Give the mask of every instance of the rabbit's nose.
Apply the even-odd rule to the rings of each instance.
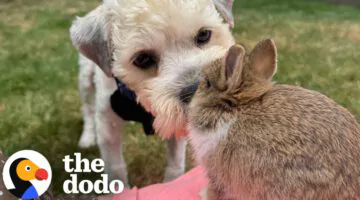
[[[180,101],[186,104],[188,104],[191,100],[197,89],[199,85],[199,82],[195,82],[195,83],[190,85],[186,87],[181,90],[179,95]]]

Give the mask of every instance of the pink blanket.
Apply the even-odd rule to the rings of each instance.
[[[112,200],[198,200],[200,191],[205,188],[208,182],[203,168],[199,167],[196,167],[184,175],[171,182],[162,184],[157,184],[153,185],[143,188],[139,189],[135,188],[126,190],[120,194],[115,196]]]

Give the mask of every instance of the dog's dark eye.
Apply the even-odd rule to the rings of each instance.
[[[203,45],[209,42],[211,38],[212,32],[211,30],[205,29],[200,29],[196,37],[195,36],[195,41],[196,45],[199,45],[197,46]]]
[[[149,68],[157,65],[158,59],[155,53],[151,51],[141,51],[143,52],[139,52],[135,57],[135,60],[133,62],[134,65],[142,69],[147,69]]]

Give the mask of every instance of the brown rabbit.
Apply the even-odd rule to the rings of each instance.
[[[243,47],[238,45],[231,47],[224,59],[217,60],[204,68],[201,80],[189,106],[189,138],[198,161],[205,166],[210,182],[204,199],[213,200],[221,200],[226,199],[241,200],[349,200],[360,199],[360,126],[352,114],[329,98],[317,92],[294,86],[271,83],[277,68],[277,54],[276,47],[273,41],[269,39],[261,42],[247,56]]]

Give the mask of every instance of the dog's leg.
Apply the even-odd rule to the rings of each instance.
[[[83,129],[78,145],[82,148],[87,148],[96,144],[95,132],[94,111],[95,107],[94,103],[95,99],[94,71],[97,66],[91,61],[84,57],[85,56],[80,55],[79,64],[80,64],[79,75],[79,91],[82,102],[83,125]]]
[[[96,126],[97,140],[101,155],[101,156],[105,163],[105,170],[109,175],[109,180],[119,179],[123,181],[125,187],[128,187],[127,169],[123,154],[123,148],[122,144],[123,140],[123,129],[126,122],[119,117],[114,113],[111,107],[110,101],[110,97],[115,90],[116,86],[115,81],[106,77],[100,69],[97,69],[96,76],[97,91],[96,96],[96,116],[95,114]]]
[[[164,182],[167,182],[172,180],[178,177],[184,173],[185,169],[186,148],[186,139],[176,140],[174,137],[167,141],[168,150],[167,155],[167,166],[165,171]]]

